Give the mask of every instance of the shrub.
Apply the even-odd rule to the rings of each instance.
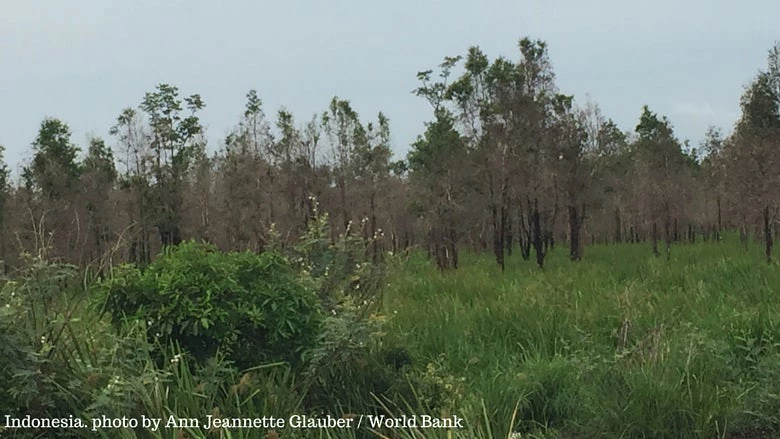
[[[165,344],[175,341],[201,362],[221,350],[240,367],[250,367],[264,362],[282,360],[297,364],[304,350],[314,342],[320,323],[320,309],[316,295],[300,283],[294,269],[276,252],[254,253],[221,252],[211,245],[188,242],[168,249],[143,271],[131,265],[120,266],[101,287],[106,295],[106,309],[111,313],[114,324],[120,326],[127,317],[147,322],[149,336]]]

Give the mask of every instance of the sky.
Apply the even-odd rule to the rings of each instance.
[[[373,119],[380,110],[390,119],[393,148],[398,157],[403,157],[432,114],[426,101],[413,95],[418,71],[435,68],[445,56],[464,54],[470,46],[479,46],[488,56],[518,59],[517,41],[526,36],[546,41],[561,92],[574,95],[577,102],[593,101],[624,130],[634,130],[643,104],[671,120],[679,137],[697,145],[710,124],[728,132],[739,115],[739,99],[745,86],[766,63],[767,51],[780,36],[780,2],[776,0],[737,2],[730,0],[578,1],[548,0],[482,1],[368,0],[308,1],[197,0],[3,0],[0,9],[0,145],[6,146],[6,159],[16,174],[31,154],[30,146],[44,117],[58,117],[70,125],[75,143],[85,149],[89,135],[101,136],[114,143],[107,133],[124,107],[138,107],[144,95],[161,82],[178,86],[182,95],[199,93],[207,104],[202,116],[212,152],[240,118],[248,91],[256,88],[271,119],[283,105],[302,123],[326,109],[333,95],[348,100],[365,121]]]

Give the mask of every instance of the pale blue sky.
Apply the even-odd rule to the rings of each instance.
[[[84,147],[89,132],[109,139],[108,130],[123,107],[134,106],[161,81],[178,86],[183,94],[200,93],[208,106],[203,114],[212,151],[239,118],[247,90],[256,88],[270,117],[284,104],[301,122],[324,110],[333,95],[349,100],[364,119],[373,118],[380,109],[390,118],[395,152],[403,156],[430,116],[428,104],[410,93],[417,85],[415,72],[435,67],[445,55],[463,54],[470,45],[478,45],[490,56],[517,57],[516,42],[522,35],[547,40],[561,91],[573,94],[583,103],[587,95],[624,129],[633,129],[643,104],[670,118],[679,136],[697,143],[710,123],[729,130],[737,116],[743,87],[764,64],[767,51],[780,36],[780,4],[777,0],[733,1],[703,1],[659,0],[643,2],[620,0],[588,1],[537,0],[515,1],[485,0],[481,1],[341,0],[333,2],[300,1],[200,0],[3,0],[0,9],[0,143],[7,147],[7,158],[14,169],[30,156],[29,148],[41,120],[47,116],[60,117],[72,127],[74,142]]]

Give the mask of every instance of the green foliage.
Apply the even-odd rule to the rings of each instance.
[[[0,216],[4,210],[4,203],[11,183],[9,179],[10,175],[10,170],[5,160],[5,146],[0,145],[0,211]]]
[[[139,374],[149,373],[149,348],[145,337],[137,337],[143,333],[130,328],[119,336],[89,312],[87,291],[75,267],[51,263],[38,259],[27,259],[27,264],[14,280],[7,280],[0,291],[0,334],[2,355],[0,359],[0,378],[4,384],[0,397],[0,409],[3,413],[18,416],[29,415],[40,418],[84,418],[97,413],[126,415],[135,411],[135,402],[118,391],[121,385]],[[40,437],[40,431],[15,431],[13,437]],[[0,436],[4,436],[0,427]]]
[[[319,294],[324,311],[332,312],[347,298],[359,304],[365,303],[367,311],[373,309],[377,303],[386,277],[388,265],[393,263],[392,258],[376,264],[371,262],[369,251],[372,241],[366,241],[362,238],[363,230],[367,225],[365,221],[361,222],[359,231],[353,230],[354,224],[349,222],[350,230],[338,236],[336,243],[331,240],[331,226],[328,213],[319,211],[318,201],[312,198],[313,215],[305,232],[293,246],[284,249],[280,239],[272,239],[270,243],[271,248],[284,253],[301,274],[303,279]],[[378,236],[370,239],[382,238]],[[367,316],[370,312],[361,315]]]
[[[117,172],[115,166],[114,156],[111,150],[106,144],[104,140],[99,138],[91,138],[88,152],[83,164],[84,173],[94,173],[98,179],[95,183],[104,185],[109,187],[115,180],[117,176]]]
[[[741,104],[743,113],[741,123],[741,128],[759,130],[780,129],[780,88],[775,87],[772,76],[766,72],[760,72],[747,89],[742,97]]]
[[[451,115],[442,113],[437,116],[435,121],[428,123],[425,134],[412,144],[412,148],[408,155],[408,161],[411,172],[423,178],[442,178],[448,167],[448,163],[450,164],[465,152],[465,143],[455,128],[455,123]]]
[[[26,187],[31,190],[40,190],[45,196],[56,199],[60,198],[70,190],[74,189],[81,170],[75,159],[80,149],[71,143],[71,131],[67,124],[55,118],[46,118],[41,124],[38,134],[32,145],[34,154],[32,161],[29,165],[25,167],[22,174]]]
[[[393,317],[386,326],[385,345],[403,346],[414,360],[414,373],[418,375],[425,364],[432,363],[440,379],[414,383],[420,397],[397,407],[386,401],[388,412],[430,414],[426,407],[437,389],[424,383],[447,382],[445,376],[465,377],[465,395],[450,394],[458,414],[469,421],[472,437],[507,437],[507,431],[522,433],[522,437],[613,437],[704,438],[759,434],[769,438],[778,428],[777,356],[780,352],[778,300],[772,286],[780,283],[776,264],[766,267],[758,250],[737,261],[730,256],[739,249],[735,238],[725,242],[681,247],[670,261],[648,259],[646,245],[592,246],[581,266],[570,264],[562,252],[552,252],[544,273],[519,259],[510,259],[504,274],[484,255],[464,254],[460,270],[442,275],[421,255],[415,255],[402,271],[397,272],[384,300],[386,313]]]
[[[444,276],[417,254],[402,267],[393,267],[390,288],[376,272],[338,269],[348,248],[353,262],[361,263],[361,241],[329,241],[327,222],[320,215],[298,249],[294,269],[273,251],[265,258],[246,253],[226,254],[191,242],[170,250],[144,272],[125,266],[99,287],[126,292],[128,301],[140,285],[163,298],[143,308],[182,311],[210,288],[214,312],[229,309],[227,297],[214,294],[215,289],[255,284],[256,291],[275,288],[278,271],[332,299],[301,370],[279,362],[241,370],[229,359],[236,351],[223,350],[204,360],[176,346],[189,337],[149,339],[149,330],[160,333],[165,325],[146,316],[117,320],[114,330],[85,306],[90,279],[72,268],[31,258],[25,269],[0,289],[0,410],[11,415],[140,417],[257,416],[286,416],[303,413],[459,416],[464,419],[464,429],[379,431],[386,436],[403,438],[614,437],[702,438],[773,434],[779,430],[780,322],[773,286],[780,282],[776,265],[767,266],[756,251],[737,261],[728,257],[739,245],[733,241],[682,247],[669,262],[648,257],[645,245],[593,246],[580,264],[571,264],[562,252],[552,252],[544,273],[520,259],[510,259],[508,270],[501,273],[488,257],[464,253],[462,269]],[[88,430],[50,433],[56,437],[178,437],[266,437],[267,431],[249,429],[217,432],[200,429],[164,429],[158,432]],[[281,431],[280,437],[360,437],[368,431]],[[214,321],[214,326],[198,328],[201,336],[225,322]],[[181,269],[191,280],[175,275]],[[375,293],[362,296],[364,287]]]
[[[151,191],[156,211],[155,218],[163,245],[179,244],[182,239],[180,227],[185,175],[190,170],[203,142],[201,135],[203,130],[198,113],[206,106],[200,95],[194,94],[188,97],[180,98],[178,88],[167,84],[159,84],[154,92],[146,93],[140,107],[146,114],[149,120],[151,131],[150,147],[153,155],[144,158],[148,163],[154,177],[154,184]],[[124,120],[132,120],[132,114],[127,115],[123,114],[119,119],[120,126]],[[184,113],[185,107],[189,114]]]
[[[406,352],[395,347],[395,359],[387,357],[389,347],[382,343],[387,318],[378,311],[381,304],[382,292],[386,287],[388,269],[393,269],[396,259],[389,254],[379,263],[370,262],[371,241],[367,242],[362,238],[364,230],[349,230],[332,242],[328,214],[319,211],[317,200],[312,200],[314,214],[306,231],[295,245],[283,249],[280,240],[271,240],[271,246],[284,252],[297,268],[304,282],[317,292],[324,312],[324,319],[315,346],[306,355],[307,366],[303,376],[308,387],[306,399],[307,406],[325,409],[336,406],[355,412],[371,410],[375,404],[370,395],[393,395],[407,387],[402,370],[411,360],[407,355],[405,360],[398,361]],[[365,221],[359,227],[369,227]]]
[[[248,367],[270,361],[283,360],[299,364],[303,351],[312,345],[320,324],[319,305],[313,292],[301,285],[289,263],[277,253],[269,252],[259,255],[249,252],[223,253],[208,245],[189,242],[168,249],[143,271],[128,265],[118,267],[102,287],[106,297],[106,309],[111,312],[114,324],[118,327],[128,318],[148,322],[149,335],[165,343],[176,341],[199,361],[207,359],[220,350],[239,366]]]

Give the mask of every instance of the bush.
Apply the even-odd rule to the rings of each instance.
[[[119,327],[127,317],[147,322],[150,339],[156,339],[166,345],[170,342],[177,342],[197,360],[202,361],[221,351],[239,367],[250,367],[264,362],[284,360],[297,365],[304,350],[312,345],[319,331],[321,313],[316,294],[300,284],[294,269],[279,253],[221,252],[211,245],[188,242],[168,249],[143,271],[131,265],[119,266],[101,286],[106,296],[106,309],[111,313],[114,324]]]

